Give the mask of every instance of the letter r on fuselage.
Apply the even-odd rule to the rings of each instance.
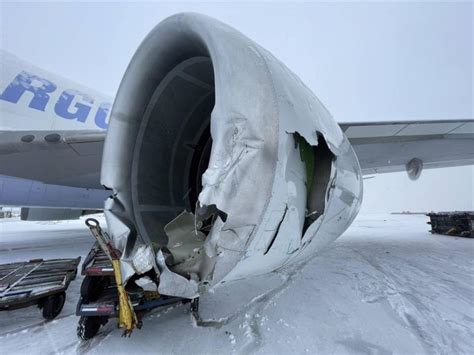
[[[49,94],[56,90],[56,85],[47,80],[32,74],[22,71],[15,78],[5,89],[0,95],[0,99],[6,101],[13,103],[17,103],[25,92],[29,92],[33,94],[33,96],[29,104],[30,108],[36,109],[44,112],[50,98]]]

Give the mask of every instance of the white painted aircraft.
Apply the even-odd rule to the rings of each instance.
[[[159,276],[159,291],[163,294],[193,298],[220,283],[271,271],[308,258],[342,234],[358,213],[362,197],[363,175],[406,170],[410,178],[417,179],[423,169],[474,164],[474,121],[470,119],[438,121],[417,121],[354,123],[336,123],[315,95],[287,68],[270,53],[237,31],[211,18],[195,14],[178,14],[160,23],[141,43],[124,76],[108,120],[110,99],[3,53],[0,89],[0,171],[1,177],[0,204],[41,208],[29,218],[57,218],[58,211],[105,209],[109,232],[122,254],[122,272],[125,279],[152,271]]]
[[[90,89],[34,66],[1,49],[0,64],[1,71],[0,82],[0,206],[17,206],[26,207],[23,212],[24,219],[53,219],[76,218],[86,210],[102,209],[104,200],[109,195],[100,184],[100,162],[110,108],[112,99]]]

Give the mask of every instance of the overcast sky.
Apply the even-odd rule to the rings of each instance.
[[[410,2],[292,3],[142,3],[34,3],[1,2],[1,47],[34,64],[109,95],[114,96],[129,60],[142,39],[159,21],[177,12],[190,11],[208,14],[236,28],[269,50],[299,76],[315,93],[331,112],[337,121],[368,121],[473,118],[473,3],[431,2],[416,3]],[[448,169],[425,171],[417,182],[410,181],[404,173],[387,174],[365,181],[365,193],[362,212],[387,212],[403,210],[433,210],[474,209],[474,175],[471,166]]]

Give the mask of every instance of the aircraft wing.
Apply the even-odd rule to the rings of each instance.
[[[474,164],[474,119],[464,120],[412,121],[339,123],[340,126],[350,141],[359,159],[363,174],[372,174],[401,171],[420,168],[434,168],[458,166]],[[408,173],[412,179],[418,176],[412,176]],[[421,162],[422,166],[415,166]]]
[[[0,175],[9,176],[40,181],[48,184],[63,185],[74,187],[103,189],[100,183],[100,170],[103,144],[106,132],[83,130],[68,131],[0,131]]]
[[[406,165],[415,158],[422,162],[422,168],[435,168],[468,165],[474,164],[474,120],[440,120],[434,121],[359,122],[339,124],[349,139],[358,157],[364,175],[408,170]],[[0,175],[4,175],[41,181],[50,184],[87,188],[100,188],[100,170],[103,144],[106,132],[73,130],[75,131],[15,131],[0,131]],[[32,137],[33,141],[27,142]]]

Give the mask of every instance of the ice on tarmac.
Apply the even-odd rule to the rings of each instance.
[[[474,240],[428,234],[427,216],[419,215],[373,215],[359,217],[345,234],[304,266],[226,285],[201,298],[201,322],[197,323],[191,317],[188,305],[178,305],[155,311],[144,318],[143,328],[134,332],[130,338],[122,338],[115,320],[111,320],[94,339],[86,342],[77,340],[76,329],[78,318],[74,314],[82,278],[78,276],[68,289],[65,307],[56,320],[45,323],[36,307],[0,313],[0,341],[2,353],[93,353],[233,353],[333,353],[395,354],[420,353],[433,354],[474,353]],[[59,222],[24,222],[9,219],[0,221],[0,259],[2,263],[42,258],[85,256],[94,242],[82,220]]]

